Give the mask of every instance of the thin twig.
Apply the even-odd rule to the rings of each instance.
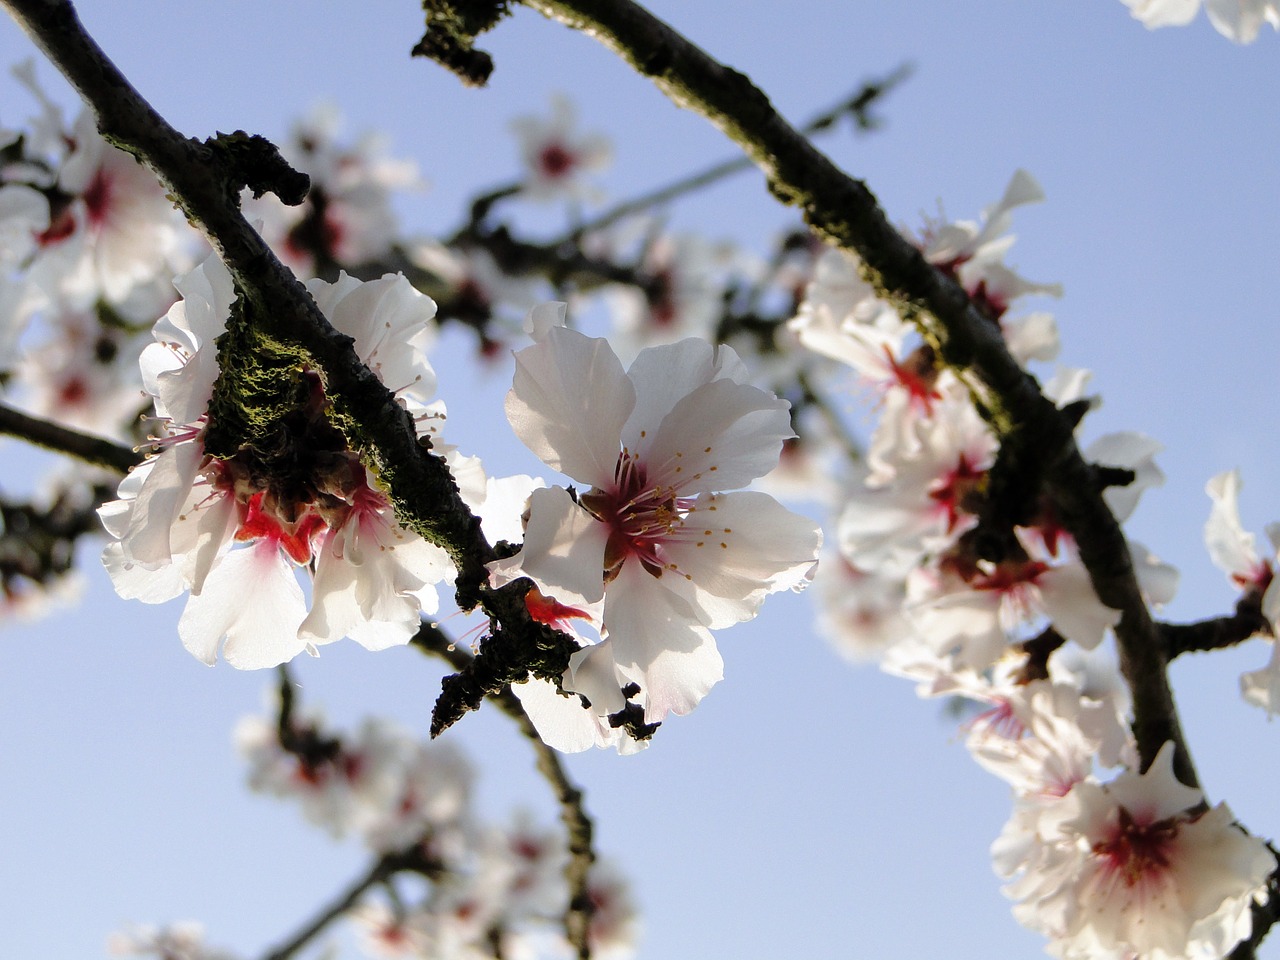
[[[630,215],[661,205],[712,184],[731,175],[752,169],[755,165],[749,157],[737,156],[712,165],[703,170],[619,204],[584,223],[553,242],[551,246],[575,243],[588,233],[606,228]],[[816,115],[799,128],[802,134],[811,135],[830,129],[842,115],[852,114],[859,129],[870,130],[876,125],[868,113],[872,104],[907,78],[913,68],[908,64],[902,64],[885,77],[864,83],[855,93],[842,99],[838,104]]]
[[[136,451],[112,441],[86,434],[21,412],[0,402],[0,433],[22,439],[44,448],[73,457],[87,463],[124,473],[143,461],[143,456]]]
[[[514,720],[522,733],[533,745],[538,770],[551,786],[560,808],[560,815],[567,834],[569,858],[564,871],[571,897],[564,918],[566,936],[575,949],[580,960],[590,960],[589,927],[593,907],[588,890],[589,872],[595,857],[593,846],[593,824],[584,807],[582,791],[571,781],[554,749],[545,744],[515,694],[508,687],[491,698],[501,710]],[[457,647],[437,625],[424,622],[410,643],[443,659],[456,671],[465,671],[472,656]]]
[[[387,854],[375,861],[368,871],[337,897],[290,939],[264,956],[263,960],[287,960],[305,946],[331,923],[340,918],[356,905],[368,890],[387,879],[402,868],[401,857],[395,854]]]

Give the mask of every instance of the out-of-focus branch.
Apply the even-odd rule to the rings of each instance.
[[[52,422],[28,415],[0,402],[0,433],[22,439],[52,451],[68,455],[89,464],[124,473],[144,460],[143,456],[132,449],[108,440],[79,432]]]
[[[289,960],[332,923],[340,919],[356,906],[367,892],[406,867],[404,854],[387,854],[378,858],[366,873],[355,881],[329,904],[321,909],[316,916],[302,927],[296,934],[264,956],[263,960]]]
[[[522,733],[532,743],[537,759],[537,768],[551,786],[560,808],[560,816],[566,830],[569,859],[564,871],[571,896],[564,920],[566,935],[581,960],[588,960],[590,953],[588,931],[593,907],[588,892],[589,871],[595,858],[593,846],[593,824],[584,807],[582,792],[569,778],[555,750],[544,743],[515,694],[508,687],[492,698],[501,710],[514,720]],[[437,625],[424,622],[411,643],[419,648],[443,659],[459,673],[465,672],[473,656],[457,648]]]
[[[999,436],[1011,465],[1052,495],[1067,529],[1075,538],[1099,599],[1122,614],[1116,629],[1122,670],[1133,692],[1136,742],[1145,767],[1167,740],[1176,745],[1175,770],[1184,784],[1199,785],[1179,722],[1167,676],[1164,649],[1135,577],[1124,535],[1102,498],[1092,467],[1081,458],[1070,424],[1008,352],[998,326],[979,310],[956,281],[927,262],[917,247],[894,228],[866,185],[845,173],[786,122],[748,77],[720,63],[631,0],[521,0],[527,6],[601,41],[661,88],[678,105],[699,112],[739,145],[766,175],[770,190],[783,202],[801,208],[807,222],[831,244],[858,254],[869,282],[919,328],[925,339],[968,386],[978,407]]]
[[[705,187],[734,174],[752,169],[755,165],[750,158],[738,156],[712,165],[703,170],[617,205],[572,230],[552,245],[576,242],[587,233],[605,228],[628,216],[658,206]],[[851,117],[859,130],[874,130],[880,122],[870,111],[879,100],[908,77],[913,69],[909,63],[904,63],[884,77],[866,82],[856,91],[834,106],[819,113],[799,128],[801,134],[810,135],[831,129],[845,114]]]

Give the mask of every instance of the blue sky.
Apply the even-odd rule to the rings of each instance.
[[[1128,530],[1184,574],[1173,620],[1225,613],[1233,598],[1201,546],[1208,477],[1236,465],[1244,471],[1243,515],[1250,530],[1280,517],[1280,480],[1271,395],[1280,349],[1278,37],[1268,29],[1253,47],[1234,47],[1201,19],[1187,28],[1148,33],[1117,0],[894,0],[736,0],[735,4],[662,1],[650,6],[723,61],[753,76],[786,115],[800,119],[907,60],[916,72],[884,105],[885,129],[869,138],[834,133],[822,143],[849,172],[866,180],[894,220],[915,228],[942,203],[949,216],[974,218],[1021,166],[1042,182],[1048,202],[1016,212],[1013,263],[1030,279],[1063,283],[1065,298],[1048,306],[1060,321],[1064,363],[1089,367],[1105,406],[1090,417],[1085,436],[1132,428],[1161,439],[1167,485],[1147,494]],[[727,677],[691,716],[670,722],[647,753],[570,758],[598,824],[598,845],[632,876],[647,928],[640,957],[1037,957],[1042,941],[1013,922],[986,855],[1008,812],[1007,788],[973,765],[936,704],[917,701],[908,684],[840,661],[813,634],[805,598],[778,597],[757,622],[722,635]],[[10,922],[0,925],[0,956],[102,956],[105,935],[127,921],[202,919],[213,942],[256,957],[364,868],[361,851],[321,836],[282,804],[248,794],[229,740],[236,717],[259,708],[270,677],[199,665],[176,639],[177,605],[152,608],[116,600],[90,549],[85,601],[43,622],[9,627],[0,641],[0,759],[4,772],[0,881]],[[666,182],[734,151],[704,120],[676,109],[599,45],[522,9],[490,38],[497,69],[489,90],[467,90],[435,65],[406,56],[421,31],[417,4],[83,2],[80,14],[103,47],[174,126],[195,137],[240,128],[278,138],[311,103],[326,98],[344,109],[351,129],[385,131],[398,155],[416,158],[431,188],[400,205],[407,230],[447,231],[471,194],[519,172],[509,119],[543,111],[554,90],[574,98],[584,125],[612,138],[617,161],[601,182],[617,198]],[[1236,695],[1237,674],[1261,666],[1268,652],[1259,643],[1175,666],[1173,679],[1209,797],[1226,800],[1257,833],[1275,835],[1277,729]],[[343,643],[297,668],[307,697],[344,722],[376,709],[424,731],[441,670],[406,650],[372,654]],[[554,812],[525,745],[496,710],[483,710],[450,733],[471,749],[481,770],[481,803],[495,817],[522,803],[549,820]],[[455,440],[497,472],[536,471],[500,413],[508,370],[474,380],[440,362]],[[760,250],[792,221],[749,172],[671,210],[673,224]],[[0,121],[12,125],[28,115],[29,99],[6,77],[0,84]],[[21,488],[34,466],[6,443],[0,484]],[[31,55],[25,38],[1,22],[0,63]]]

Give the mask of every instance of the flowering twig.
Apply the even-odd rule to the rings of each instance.
[[[595,858],[593,846],[593,823],[584,808],[582,792],[569,778],[554,749],[545,744],[527,715],[520,700],[507,688],[492,698],[499,708],[516,722],[522,733],[533,745],[537,758],[537,769],[551,786],[560,808],[560,816],[566,830],[569,856],[565,871],[570,897],[564,920],[566,935],[581,960],[588,960],[590,953],[588,934],[592,908],[587,886],[589,870]],[[424,622],[411,643],[443,659],[460,674],[464,673],[473,657],[456,646],[436,624]]]
[[[739,145],[765,174],[772,194],[801,209],[808,224],[831,244],[858,254],[869,282],[915,324],[938,355],[968,386],[979,410],[1001,439],[1008,461],[1028,478],[1029,487],[1042,487],[1052,495],[1066,527],[1075,538],[1099,600],[1122,613],[1116,629],[1122,670],[1133,692],[1135,737],[1144,769],[1167,740],[1176,744],[1175,771],[1184,784],[1199,784],[1180,724],[1167,677],[1163,646],[1136,579],[1124,535],[1101,495],[1092,470],[1075,444],[1072,426],[1008,352],[998,326],[977,307],[956,280],[928,263],[918,248],[894,228],[865,184],[842,171],[779,115],[765,94],[744,75],[720,63],[631,0],[521,0],[527,6],[599,40],[648,77],[676,104],[702,114]]]
[[[308,293],[240,213],[238,198],[246,184],[258,195],[270,189],[287,202],[301,202],[299,175],[288,169],[264,140],[239,133],[202,142],[182,136],[148,104],[84,30],[69,0],[0,0],[4,7],[93,109],[104,138],[146,164],[227,265],[241,299],[238,308],[262,339],[301,346],[325,374],[328,392],[343,418],[352,446],[362,450],[386,485],[398,517],[421,536],[447,551],[457,570],[456,599],[463,610],[482,605],[494,624],[493,638],[504,646],[495,663],[483,650],[467,675],[446,688],[432,730],[439,732],[509,682],[535,672],[560,675],[575,644],[532,622],[524,605],[522,589],[488,590],[486,565],[495,555],[463,500],[444,460],[430,453],[430,442],[419,439],[411,416],[357,355],[350,338],[335,331]],[[537,668],[525,665],[530,657],[541,657]]]
[[[1262,611],[1260,590],[1249,590],[1241,597],[1232,615],[1183,624],[1159,623],[1159,627],[1170,660],[1184,653],[1209,651],[1236,645],[1255,636],[1274,636],[1272,626]]]
[[[125,473],[144,458],[134,450],[108,440],[83,433],[21,412],[0,402],[0,433],[22,439],[55,452],[66,454],[86,463]]]

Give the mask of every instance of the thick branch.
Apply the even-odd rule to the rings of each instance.
[[[335,331],[296,278],[278,260],[237,209],[244,173],[220,140],[205,144],[182,136],[151,108],[84,30],[68,0],[3,0],[3,5],[94,109],[103,137],[151,167],[192,223],[202,232],[229,268],[239,291],[253,302],[255,314],[271,325],[270,335],[303,346],[325,371],[331,393],[339,397],[363,435],[354,439],[371,451],[381,476],[391,487],[402,516],[420,533],[449,551],[468,590],[466,607],[475,605],[475,588],[484,580],[483,563],[492,556],[442,461],[419,447],[410,416],[395,403],[395,397],[357,357],[350,338]]]
[[[583,805],[582,791],[572,783],[560,762],[556,751],[544,743],[515,694],[508,687],[492,698],[501,710],[513,719],[534,748],[537,758],[537,768],[551,786],[560,808],[560,816],[566,830],[570,857],[565,869],[570,898],[564,921],[566,934],[581,960],[589,960],[588,930],[593,907],[588,893],[589,870],[595,858],[593,847],[593,824]],[[461,674],[466,672],[473,657],[455,646],[435,624],[423,623],[412,643],[422,649],[442,658]]]
[[[15,437],[53,451],[71,456],[89,464],[124,473],[144,460],[142,455],[129,448],[108,440],[79,432],[52,422],[37,418],[0,403],[0,433]]]

